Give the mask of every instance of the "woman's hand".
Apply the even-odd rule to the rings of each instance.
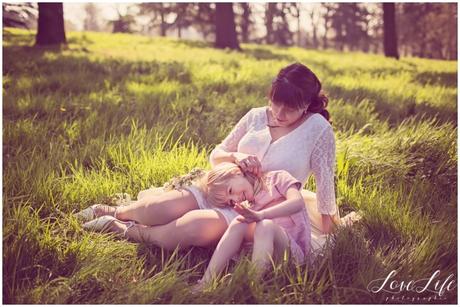
[[[235,152],[233,155],[235,164],[237,164],[243,171],[244,172],[249,172],[254,174],[258,176],[260,176],[262,171],[261,172],[262,167],[260,162],[256,155],[248,155],[243,153]]]
[[[256,211],[253,210],[241,204],[236,204],[234,207],[235,211],[241,215],[240,217],[237,217],[237,220],[241,222],[248,223],[256,222],[260,221],[264,219],[264,215],[262,212]]]

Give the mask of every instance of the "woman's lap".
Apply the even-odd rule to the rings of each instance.
[[[192,246],[211,246],[217,243],[227,228],[227,224],[225,219],[220,213],[213,210],[198,209],[189,211],[182,216],[165,225],[151,226],[142,226],[141,230],[144,234],[139,236],[149,239],[147,241],[168,249],[173,249],[178,246],[182,248]]]

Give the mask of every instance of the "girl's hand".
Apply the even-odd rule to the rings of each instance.
[[[240,204],[236,204],[234,207],[235,211],[237,211],[241,216],[236,219],[241,222],[248,223],[257,222],[264,219],[264,216],[262,212],[256,211],[253,210]]]
[[[244,172],[249,172],[254,174],[258,176],[260,176],[262,171],[261,172],[262,167],[260,162],[256,155],[249,155],[242,153],[237,152],[233,154],[235,162],[243,171]]]

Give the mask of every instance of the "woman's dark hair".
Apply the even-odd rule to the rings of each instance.
[[[328,99],[322,90],[322,86],[321,83],[317,77],[311,70],[301,63],[294,63],[282,69],[281,69],[277,76],[273,81],[270,89],[269,98],[272,102],[285,105],[291,108],[297,108],[299,109],[308,106],[308,111],[315,113],[319,113],[330,122],[330,117],[329,113],[326,109],[328,104]]]

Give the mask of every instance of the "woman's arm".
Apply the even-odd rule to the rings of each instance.
[[[335,220],[334,222],[335,216],[331,215],[322,214],[322,229],[323,233],[328,234],[332,233],[337,225],[336,224]]]
[[[253,124],[254,111],[250,110],[235,126],[225,139],[223,140],[221,144],[217,145],[210,155],[210,163],[212,167],[223,162],[229,162],[234,163],[241,167],[244,172],[251,172],[257,175],[261,175],[261,164],[258,158],[254,155],[242,153],[238,152],[238,144]]]
[[[230,162],[235,163],[235,152],[231,151],[227,151],[223,148],[219,147],[216,147],[212,152],[212,153],[210,157],[210,161],[212,166],[219,164],[223,162]]]
[[[220,144],[216,146],[210,154],[210,162],[212,167],[220,163],[225,162],[235,162],[232,154],[238,151],[238,145],[241,139],[247,132],[251,124],[251,110],[244,115]]]
[[[335,167],[335,139],[332,127],[326,127],[316,142],[315,147],[311,155],[311,166],[316,182],[317,189],[316,193],[317,199],[317,206],[318,210],[321,214],[322,228],[323,233],[331,233],[334,229],[337,212],[334,181]]]

